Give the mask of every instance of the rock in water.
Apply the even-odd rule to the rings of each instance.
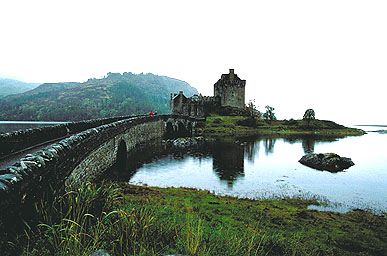
[[[199,144],[203,144],[205,141],[206,140],[202,137],[186,137],[184,138],[171,139],[169,140],[163,141],[165,145],[171,146],[175,148],[181,149],[186,148],[198,146]]]
[[[342,171],[354,165],[354,164],[350,158],[342,157],[334,153],[327,153],[321,154],[310,153],[312,154],[307,154],[302,157],[299,161],[300,163],[312,168],[320,170],[326,170],[332,172],[337,172]]]

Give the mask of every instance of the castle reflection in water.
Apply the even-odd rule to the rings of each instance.
[[[129,171],[118,175],[120,179],[129,180],[143,164],[151,162],[160,157],[168,155],[172,155],[175,161],[179,161],[184,159],[187,153],[195,156],[200,161],[211,156],[212,160],[212,170],[221,181],[226,183],[229,188],[233,187],[235,181],[245,176],[245,160],[251,163],[259,159],[259,153],[262,147],[266,156],[274,154],[276,141],[281,140],[291,144],[296,143],[301,144],[305,154],[314,152],[315,143],[321,141],[329,141],[333,139],[325,139],[314,137],[302,137],[278,138],[265,137],[259,138],[244,139],[243,141],[225,141],[221,140],[207,143],[201,147],[191,150],[186,151],[182,150],[175,150],[172,152],[168,148],[156,146],[152,147],[147,146],[131,153],[128,159],[131,159],[128,164]],[[114,176],[119,174],[115,173]]]
[[[263,144],[265,154],[268,155],[274,153],[275,145],[277,138],[255,138],[254,140],[243,142],[230,142],[218,141],[213,144],[210,152],[213,158],[213,171],[216,173],[220,180],[227,182],[228,186],[231,187],[237,179],[244,176],[244,160],[246,159],[253,163],[259,155],[260,148]],[[316,141],[321,140],[313,137],[306,137],[302,138],[289,138],[283,139],[289,143],[302,142],[303,150],[305,154],[314,152],[314,148]]]

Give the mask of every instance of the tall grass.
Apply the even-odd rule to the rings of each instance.
[[[172,208],[142,196],[135,200],[126,198],[119,186],[113,183],[99,185],[89,184],[67,192],[51,201],[43,201],[35,205],[39,223],[36,227],[27,228],[25,234],[16,245],[21,248],[21,255],[83,255],[88,256],[98,249],[103,249],[114,255],[160,255],[177,254],[201,256],[210,255],[319,255],[319,250],[306,245],[307,238],[297,234],[290,236],[280,232],[273,233],[261,223],[261,219],[257,219],[255,224],[231,226],[222,224],[218,226],[216,218],[209,220],[204,216],[192,210],[186,211],[177,204]]]
[[[111,184],[109,185],[97,186],[93,184],[88,184],[77,189],[69,191],[63,195],[56,197],[51,201],[41,201],[35,205],[39,223],[37,227],[26,232],[28,244],[27,250],[24,251],[24,255],[40,255],[43,253],[54,255],[89,255],[94,249],[104,245],[104,235],[107,231],[107,219],[114,214],[113,207],[122,197],[121,191],[116,187]],[[40,243],[46,244],[42,248]]]
[[[229,232],[228,228],[212,230],[202,219],[187,213],[178,220],[173,215],[169,218],[162,218],[157,210],[147,207],[138,207],[134,205],[123,204],[123,195],[121,189],[116,185],[111,183],[101,185],[89,184],[67,192],[50,202],[43,201],[36,204],[39,223],[36,227],[27,229],[25,235],[20,244],[22,248],[22,255],[89,255],[99,249],[105,249],[113,255],[162,255],[168,253],[180,253],[187,255],[264,255],[265,249],[263,245],[266,237],[258,233],[250,233],[246,232],[236,233]]]
[[[182,236],[179,240],[181,246],[185,253],[185,254],[192,255],[200,255],[205,253],[206,251],[206,246],[204,242],[203,232],[203,223],[201,219],[196,220],[191,217],[189,217],[186,222],[186,224],[184,228]]]
[[[156,255],[159,250],[163,249],[163,242],[169,240],[157,237],[164,235],[168,229],[162,226],[154,227],[154,215],[151,211],[144,208],[133,208],[128,211],[119,208],[122,202],[122,190],[116,185],[112,183],[99,186],[90,183],[77,189],[69,191],[50,202],[42,201],[35,205],[39,222],[36,228],[28,228],[24,237],[24,246],[22,255],[89,255],[98,249],[106,249],[114,255]]]

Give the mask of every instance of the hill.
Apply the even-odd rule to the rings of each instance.
[[[135,74],[128,72],[122,74],[118,73],[109,73],[104,78],[98,79],[94,78],[82,83],[73,82],[71,83],[45,83],[30,91],[15,95],[11,95],[0,100],[0,120],[48,120],[52,121],[71,120],[81,120],[112,116],[145,113],[155,109],[158,113],[164,113],[169,112],[169,103],[170,93],[182,90],[188,95],[197,94],[197,90],[184,81],[164,76],[159,76],[152,74]]]
[[[4,97],[8,95],[22,93],[35,88],[40,84],[34,83],[27,83],[16,80],[10,79],[0,78],[0,98]]]

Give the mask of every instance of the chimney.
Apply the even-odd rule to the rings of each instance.
[[[179,95],[180,93],[182,96],[183,92],[184,91],[179,91]]]
[[[229,69],[229,74],[230,80],[233,80],[234,78],[234,69]]]

